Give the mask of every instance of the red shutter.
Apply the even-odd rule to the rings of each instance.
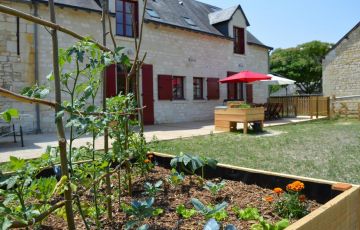
[[[238,99],[237,98],[237,83],[228,83],[227,86],[228,87],[227,94],[227,99],[234,100]],[[232,72],[228,71],[227,73],[227,77],[231,76],[237,73],[238,72]]]
[[[239,53],[241,54],[245,54],[245,32],[244,28],[238,28],[238,31],[239,35],[238,33],[239,41]]]
[[[106,97],[109,98],[113,97],[117,95],[116,88],[116,77],[115,70],[116,72],[115,64],[112,64],[106,68]]]
[[[158,75],[158,99],[161,100],[172,100],[173,95],[172,94],[172,76],[170,75]]]
[[[247,84],[246,87],[246,99],[247,103],[253,103],[253,85],[251,84]]]
[[[220,99],[219,81],[219,79],[217,78],[208,78],[207,81],[207,99],[210,100],[216,100]]]

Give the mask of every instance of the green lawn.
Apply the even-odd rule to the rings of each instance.
[[[153,151],[172,154],[177,154],[181,152],[203,155],[216,159],[220,162],[240,166],[310,177],[360,184],[360,122],[356,120],[341,120],[320,120],[298,124],[294,124],[275,127],[265,129],[268,133],[274,135],[244,135],[241,133],[224,133],[176,140],[155,142],[150,145]]]

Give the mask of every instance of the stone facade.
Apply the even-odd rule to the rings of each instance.
[[[334,48],[328,53],[323,61],[323,87],[324,95],[328,96],[332,96],[334,95],[338,97],[345,96],[353,96],[360,95],[360,21],[348,34],[344,36]]]
[[[227,96],[227,85],[220,85],[220,100],[206,100],[206,85],[204,80],[204,100],[193,100],[193,77],[201,77],[205,79],[209,77],[225,78],[227,71],[237,72],[246,69],[264,73],[268,73],[268,49],[260,46],[246,44],[246,55],[238,55],[233,53],[233,44],[232,40],[152,23],[144,23],[142,54],[147,53],[146,64],[153,64],[154,88],[154,101],[155,123],[166,123],[212,119],[214,107],[222,103]],[[18,93],[24,87],[35,83],[34,58],[34,24],[20,20],[20,56],[17,55],[16,42],[16,26],[15,17],[0,14],[0,84]],[[74,30],[80,34],[90,36],[97,40],[102,41],[101,13],[75,9],[67,7],[56,7],[57,23]],[[158,74],[165,74],[181,76],[185,76],[185,100],[177,101],[158,101]],[[50,33],[39,25],[38,30],[38,42],[39,84],[52,86],[45,78],[52,71],[52,61],[51,56],[52,50]],[[54,112],[45,107],[41,106],[40,113],[42,132],[54,131]],[[21,113],[31,114],[35,118],[35,109],[33,105],[25,105],[1,98],[0,105],[4,108],[12,107],[19,108]],[[268,93],[266,87],[254,83],[254,103],[266,103]],[[133,39],[116,36],[117,45],[125,47],[125,51],[131,56],[134,52]],[[17,3],[9,0],[2,3],[33,15],[34,8],[31,4]],[[67,35],[59,33],[59,46],[64,49],[70,46],[76,41]],[[231,25],[244,26],[244,18],[239,10],[233,17]],[[41,18],[48,19],[49,15],[47,6],[39,3],[39,14]],[[115,31],[115,19],[112,18],[113,31]],[[108,44],[112,44],[111,39],[108,37]],[[97,103],[101,102],[100,96]],[[53,94],[49,98],[53,100]]]

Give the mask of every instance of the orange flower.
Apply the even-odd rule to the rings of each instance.
[[[298,198],[300,202],[305,202],[306,198],[306,196],[304,195],[300,195]]]
[[[264,200],[270,203],[274,201],[272,200],[274,200],[272,196],[268,196],[264,198]]]
[[[296,181],[292,183],[287,185],[286,189],[289,191],[299,192],[300,191],[304,189],[305,187],[303,183],[299,181]]]
[[[279,195],[284,192],[283,189],[282,189],[278,187],[276,188],[274,188],[273,191],[275,193],[278,195]]]
[[[152,161],[148,159],[146,159],[145,158],[144,163],[150,163]]]

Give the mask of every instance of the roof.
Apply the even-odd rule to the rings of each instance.
[[[329,50],[327,54],[328,54],[333,50],[339,45],[346,39],[348,39],[349,35],[359,27],[360,27],[360,20],[352,29],[339,40],[336,44],[332,46],[330,50]]]
[[[247,19],[245,14],[240,5],[238,5],[226,9],[213,12],[208,15],[209,19],[211,25],[214,25],[218,23],[225,22],[231,20],[233,16],[237,10],[240,10],[244,16],[246,23],[247,26],[250,26],[249,22]]]
[[[238,9],[243,13],[247,24],[249,27],[249,23],[240,5],[234,6],[224,10],[218,7],[203,3],[199,1],[193,0],[148,0],[147,9],[154,10],[161,18],[152,17],[149,13],[145,13],[145,22],[152,22],[198,32],[226,39],[233,39],[228,37],[227,37],[216,29],[213,25],[217,23],[229,21]],[[71,7],[73,8],[100,12],[101,8],[98,0],[54,0],[56,5]],[[260,41],[252,34],[248,31],[247,33],[248,43],[253,45],[257,45],[268,49],[272,49],[271,47],[267,46]],[[109,3],[110,13],[115,14],[115,1],[110,1]],[[43,3],[47,3],[49,0],[34,0]],[[22,0],[26,2],[30,2],[33,0]],[[188,19],[190,19],[194,23],[189,23]]]
[[[54,2],[56,5],[63,6],[71,7],[73,8],[87,10],[100,12],[101,10],[101,9],[97,3],[93,0],[54,0]],[[41,3],[48,3],[48,0],[33,0],[33,1]],[[32,2],[32,0],[22,0],[25,2]]]

